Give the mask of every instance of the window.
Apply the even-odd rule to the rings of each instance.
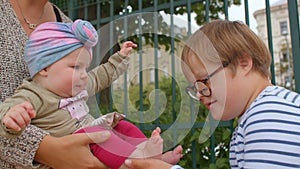
[[[141,76],[142,71],[138,71],[137,76],[134,77],[138,77],[136,79],[136,83],[139,84]]]
[[[164,67],[163,69],[164,73],[164,76],[167,77],[169,76],[168,67]]]
[[[118,83],[118,79],[117,78],[114,82],[113,80],[113,84],[117,84]]]
[[[285,36],[286,35],[288,34],[287,21],[284,21],[280,22],[280,29],[281,35]]]
[[[282,52],[282,57],[280,61],[283,62],[287,62],[287,52],[285,51]]]
[[[157,57],[160,58],[161,56],[161,51],[159,50],[157,50]]]
[[[130,75],[128,73],[124,75],[126,75],[126,81],[129,82],[130,80]]]
[[[150,83],[153,83],[155,79],[155,72],[153,68],[151,71],[150,69]]]

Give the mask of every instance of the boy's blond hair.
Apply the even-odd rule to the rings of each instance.
[[[225,62],[230,63],[228,67],[230,67],[235,74],[236,68],[238,63],[238,59],[244,57],[251,57],[253,61],[253,69],[261,74],[267,78],[271,79],[270,72],[271,56],[269,51],[263,42],[255,33],[250,30],[248,26],[242,23],[237,21],[217,20],[218,21],[213,21],[205,25],[195,32],[189,39],[184,47],[182,54],[182,59],[184,63],[190,65],[189,56],[193,55],[198,56],[205,65],[205,61],[226,63]]]

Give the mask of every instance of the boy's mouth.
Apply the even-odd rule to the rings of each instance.
[[[210,110],[211,109],[211,105],[217,102],[217,100],[213,100],[215,101],[204,103],[204,105]]]

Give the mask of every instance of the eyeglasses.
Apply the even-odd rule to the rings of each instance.
[[[199,98],[197,96],[198,92],[199,93],[203,96],[209,97],[210,95],[211,97],[211,90],[209,86],[208,85],[208,80],[210,80],[212,76],[219,72],[221,70],[229,65],[229,63],[228,62],[224,62],[223,65],[220,66],[214,71],[205,78],[204,79],[195,81],[194,84],[190,85],[191,86],[186,87],[186,92],[191,98],[197,100],[198,102]]]

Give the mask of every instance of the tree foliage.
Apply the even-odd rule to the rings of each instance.
[[[79,18],[83,18],[94,22],[97,18],[97,12],[100,12],[101,22],[102,26],[113,20],[115,21],[114,29],[116,37],[124,35],[125,29],[125,23],[116,21],[117,20],[125,16],[131,15],[137,15],[126,20],[126,29],[129,30],[141,29],[137,25],[141,24],[143,32],[134,31],[125,38],[130,37],[130,39],[138,42],[139,34],[140,32],[147,43],[153,45],[154,36],[155,34],[170,35],[170,25],[168,25],[160,14],[163,12],[167,14],[181,15],[189,13],[195,13],[195,17],[193,18],[199,26],[204,24],[206,21],[206,15],[212,20],[219,19],[221,15],[224,15],[225,11],[225,1],[215,0],[207,0],[195,1],[191,0],[191,8],[188,9],[187,1],[177,0],[173,0],[173,8],[171,8],[171,1],[167,0],[130,0],[126,1],[122,0],[99,0],[101,7],[97,6],[97,0],[77,0],[73,1],[55,0],[50,0],[55,4],[59,6],[67,15],[69,10],[73,11],[73,19]],[[170,41],[167,36],[162,36],[158,38],[158,43],[164,45],[170,44]],[[232,5],[240,5],[242,0],[228,0],[227,2],[228,8]],[[153,16],[156,18],[157,24],[157,30],[154,30]],[[209,11],[207,14],[206,9],[206,2],[209,3],[208,7]],[[144,13],[150,13],[157,12],[157,15],[149,15]],[[68,8],[72,6],[72,10]]]

